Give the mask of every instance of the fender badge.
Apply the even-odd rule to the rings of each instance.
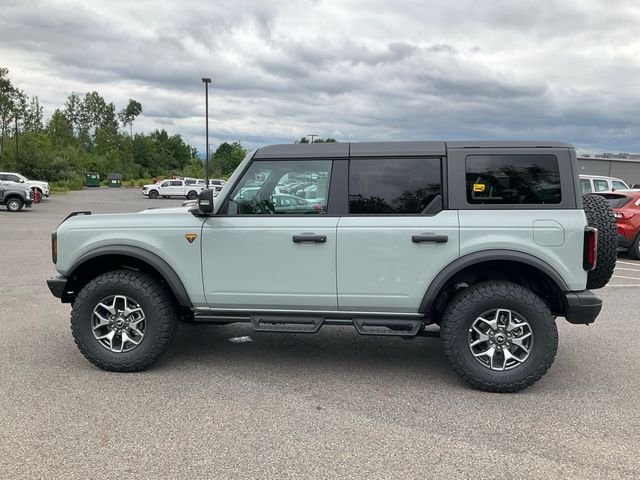
[[[197,234],[191,233],[187,233],[189,234],[185,234],[185,237],[187,241],[191,244],[197,238]]]

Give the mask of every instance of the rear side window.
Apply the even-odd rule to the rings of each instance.
[[[561,185],[557,157],[553,155],[515,154],[505,155],[475,155],[466,157],[466,183],[467,201],[471,204],[556,204],[561,202]]]
[[[628,188],[623,182],[614,180],[613,182],[612,180],[612,188],[618,190],[622,189],[626,189]]]
[[[351,159],[349,175],[349,213],[354,214],[420,214],[430,210],[435,203],[441,202],[441,158],[412,158],[410,159]]]
[[[628,196],[624,196],[620,197],[615,197],[607,198],[607,200],[611,208],[621,208],[628,204],[632,199],[632,197]]]

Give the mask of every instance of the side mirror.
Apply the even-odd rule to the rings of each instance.
[[[212,214],[214,208],[213,193],[212,189],[207,188],[200,193],[198,199],[198,208],[201,214],[208,215]]]
[[[19,179],[20,184],[21,183],[25,183],[25,180],[23,179]]]

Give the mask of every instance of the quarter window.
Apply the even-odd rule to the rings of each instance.
[[[561,202],[561,185],[557,158],[553,155],[475,155],[466,157],[466,183],[467,199],[470,204],[556,204]]]
[[[228,210],[228,214],[245,215],[276,214],[325,214],[327,210],[327,203],[332,160],[284,160],[266,161],[260,160],[254,162],[246,172],[231,194]]]
[[[588,193],[590,193],[592,190],[590,180],[586,179],[581,179],[580,181],[581,189],[583,194]]]
[[[437,210],[441,210],[441,158],[414,158],[410,159],[350,159],[349,184],[349,213],[354,214],[376,215],[381,214],[397,214],[414,215],[425,213],[437,204]]]

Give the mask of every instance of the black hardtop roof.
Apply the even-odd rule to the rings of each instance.
[[[280,158],[337,158],[383,156],[445,156],[448,149],[499,148],[574,148],[571,144],[563,142],[538,141],[404,141],[391,141],[387,142],[355,142],[279,144],[266,146],[257,150],[255,157],[259,159]]]

